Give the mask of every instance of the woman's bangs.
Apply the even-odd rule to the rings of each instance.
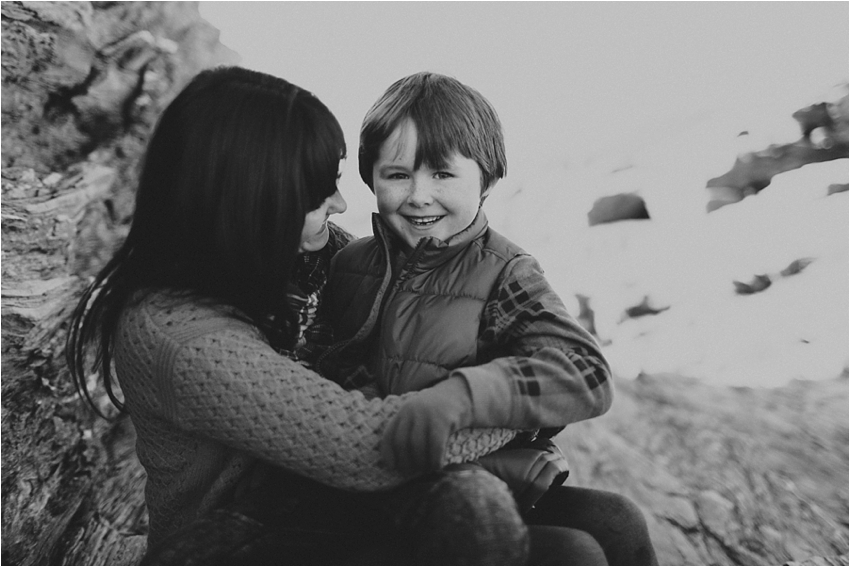
[[[337,191],[337,181],[340,161],[346,157],[346,147],[342,131],[334,119],[329,121],[327,117],[319,116],[315,128],[311,129],[310,139],[305,146],[310,149],[305,153],[306,163],[305,168],[309,210],[314,210]]]

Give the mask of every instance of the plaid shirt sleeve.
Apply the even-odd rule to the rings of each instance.
[[[608,410],[612,402],[611,371],[595,339],[570,316],[561,300],[548,283],[537,261],[529,255],[515,257],[506,267],[486,305],[479,333],[479,359],[488,361],[477,366],[458,369],[452,372],[466,379],[472,393],[476,425],[496,424],[517,429],[554,428],[600,415]]]

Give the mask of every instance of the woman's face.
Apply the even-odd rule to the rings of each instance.
[[[327,222],[330,215],[344,212],[347,208],[346,202],[338,189],[334,194],[325,199],[319,207],[306,214],[301,236],[301,242],[299,248],[299,253],[311,252],[320,250],[327,244],[329,235]]]

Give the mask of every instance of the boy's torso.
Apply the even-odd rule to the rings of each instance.
[[[374,223],[376,236],[361,240],[342,252],[334,261],[330,299],[334,304],[335,331],[342,340],[352,339],[352,345],[368,345],[367,358],[353,363],[366,365],[369,374],[377,379],[382,395],[403,393],[427,387],[445,378],[452,369],[483,363],[479,350],[479,335],[484,308],[507,263],[523,251],[487,226],[486,218],[482,212],[461,240],[423,242],[393,269],[386,258],[398,258],[397,250],[387,227],[377,218]]]

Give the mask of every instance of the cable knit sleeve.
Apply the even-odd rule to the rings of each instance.
[[[152,326],[157,375],[161,417],[191,434],[214,440],[320,482],[340,488],[359,490],[380,490],[400,484],[405,478],[380,463],[380,442],[385,425],[406,399],[398,396],[368,400],[358,391],[349,391],[275,352],[254,328],[231,317],[217,315],[198,321],[172,312],[168,321],[157,320],[149,311],[146,323]],[[450,439],[449,462],[472,460],[497,448],[502,442],[487,429],[459,431]]]

